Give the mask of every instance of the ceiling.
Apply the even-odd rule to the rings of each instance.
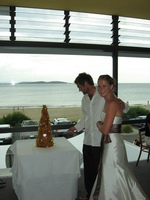
[[[150,0],[35,0],[7,0],[0,0],[0,5],[11,6],[15,6],[39,8],[45,8],[63,10],[77,11],[93,13],[106,14],[111,15],[115,15],[129,17],[145,19],[149,19],[150,21]]]

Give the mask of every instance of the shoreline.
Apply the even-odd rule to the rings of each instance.
[[[3,109],[11,109],[16,108],[14,109],[21,108],[41,108],[43,107],[43,103],[42,105],[36,105],[32,106],[34,105],[30,106],[26,105],[27,106],[18,106],[20,105],[16,106],[0,106],[0,110]],[[49,108],[78,108],[82,106],[79,105],[66,105],[54,106],[46,105],[48,109]],[[145,104],[131,104],[128,102],[124,102],[127,103],[128,103],[130,107],[135,107],[137,106],[145,108],[150,109],[150,103],[148,104],[149,103]]]
[[[82,112],[82,111],[81,107],[74,107],[76,106],[68,107],[62,106],[60,107],[48,107],[47,106],[48,110],[50,121],[52,121],[55,119],[53,118],[61,117],[65,117],[72,121],[73,122],[78,120],[82,118],[83,117]],[[41,116],[42,105],[41,107],[24,107],[20,106],[22,107],[10,107],[8,108],[4,107],[0,107],[0,118],[4,117],[2,116],[7,116],[8,114],[12,114],[14,112],[19,112],[25,115],[33,120],[40,120]],[[150,111],[150,105],[138,105],[139,106],[146,109]],[[137,105],[133,105],[136,106],[138,106]]]
[[[82,112],[81,107],[61,107],[51,108],[47,107],[48,109],[48,110],[50,121],[52,121],[55,119],[53,118],[61,117],[65,117],[72,121],[76,121],[82,118]],[[9,114],[12,114],[14,112],[19,112],[25,115],[33,120],[40,120],[41,116],[42,106],[40,107],[18,107],[4,108],[0,108],[0,118]]]

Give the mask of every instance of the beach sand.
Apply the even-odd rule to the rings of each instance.
[[[73,122],[78,120],[82,118],[82,112],[81,107],[58,107],[56,108],[48,108],[49,118],[50,116],[50,121],[52,121],[55,119],[53,118],[62,117],[66,117]],[[12,113],[15,112],[20,112],[24,114],[33,120],[40,120],[42,107],[35,108],[25,107],[16,107],[14,108],[4,108],[0,109],[0,118],[2,118],[2,117]],[[144,108],[150,111],[150,105],[137,105]]]
[[[59,107],[55,108],[48,108],[49,118],[50,116],[50,121],[52,121],[57,117],[66,117],[73,122],[74,121],[76,121],[82,118],[82,112],[81,107]],[[14,112],[20,112],[27,116],[33,120],[40,120],[42,107],[35,108],[23,107],[17,107],[13,108],[8,108],[0,109],[0,118],[9,114],[12,114]]]

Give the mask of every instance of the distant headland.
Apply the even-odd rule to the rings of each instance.
[[[68,82],[58,81],[47,81],[49,82],[43,81],[32,81],[34,82],[30,81],[29,82],[27,81],[21,81],[23,82],[14,83],[14,84],[6,82],[4,83],[0,83],[0,85],[10,85],[23,84],[68,84]]]
[[[23,81],[25,82],[20,82],[16,84],[69,84],[67,82],[59,81],[47,81],[49,82],[43,81],[37,81],[31,82],[27,82]]]

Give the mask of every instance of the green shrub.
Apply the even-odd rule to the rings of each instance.
[[[132,126],[130,125],[122,125],[121,129],[121,133],[132,133],[133,131]]]
[[[129,111],[127,113],[123,113],[123,120],[128,120],[132,118],[136,118],[137,116],[141,116],[146,115],[147,117],[147,115],[150,111],[146,109],[139,106],[131,106]]]
[[[30,120],[30,118],[23,114],[19,112],[14,112],[14,113],[6,115],[7,116],[3,116],[3,118],[0,118],[0,124],[11,124],[9,125],[14,126],[19,123],[20,123],[24,120]]]

